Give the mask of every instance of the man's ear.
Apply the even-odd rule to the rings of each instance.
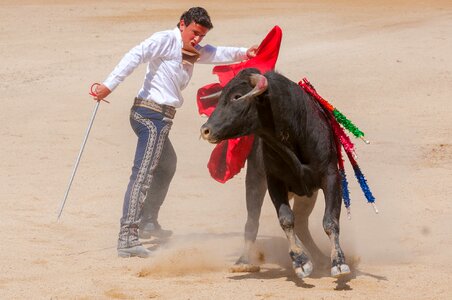
[[[182,31],[183,30],[185,29],[185,25],[184,20],[180,20],[179,27]]]

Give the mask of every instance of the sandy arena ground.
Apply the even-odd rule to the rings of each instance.
[[[452,281],[452,192],[452,1],[276,1],[174,1],[0,0],[0,97],[1,101],[0,222],[0,299],[400,299],[452,299]],[[277,70],[295,81],[307,76],[320,93],[357,124],[371,141],[369,146],[356,139],[360,165],[377,200],[381,214],[376,215],[366,202],[349,168],[348,172],[352,197],[352,220],[341,219],[341,241],[354,274],[339,281],[325,274],[301,280],[294,275],[287,252],[287,244],[268,195],[264,204],[257,246],[263,257],[261,273],[230,273],[229,268],[241,252],[245,219],[244,171],[223,186],[210,178],[206,165],[213,146],[199,139],[199,127],[206,120],[197,114],[195,95],[199,87],[218,80],[211,73],[212,65],[198,65],[191,83],[184,92],[185,104],[178,112],[170,136],[178,154],[178,169],[160,216],[162,225],[175,231],[173,238],[165,243],[154,239],[145,244],[156,252],[151,259],[122,259],[117,257],[116,242],[123,197],[128,179],[136,142],[128,120],[131,102],[142,82],[145,66],[139,67],[109,98],[111,104],[101,104],[60,223],[55,218],[95,104],[87,92],[93,82],[104,80],[125,52],[154,32],[174,27],[182,11],[194,5],[205,6],[210,13],[215,27],[203,42],[215,45],[248,46],[259,43],[275,24],[283,29],[283,38]],[[310,224],[315,237],[325,253],[329,253],[328,240],[321,227],[323,200],[321,195]]]

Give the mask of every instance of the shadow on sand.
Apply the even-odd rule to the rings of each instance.
[[[262,260],[259,264],[261,268],[260,272],[250,273],[235,273],[227,278],[234,280],[249,279],[259,279],[263,280],[268,279],[286,278],[287,281],[293,282],[296,286],[304,288],[312,288],[316,285],[306,283],[303,279],[297,277],[294,271],[289,257],[287,240],[281,237],[267,236],[261,236],[256,243],[257,251],[262,252]],[[363,276],[371,277],[377,280],[388,280],[385,276],[376,275],[360,271],[358,268],[359,261],[352,258],[347,262],[351,270],[350,274],[341,276],[340,278],[332,278],[330,272],[330,262],[328,256],[324,256],[320,259],[314,260],[314,268],[313,273],[308,277],[312,279],[331,278],[337,286],[333,289],[338,291],[353,290],[351,282],[358,277]]]

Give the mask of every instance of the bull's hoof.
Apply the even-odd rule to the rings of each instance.
[[[331,268],[331,276],[337,278],[341,277],[341,276],[350,274],[351,272],[349,266],[345,264],[341,264],[343,265],[338,265]]]
[[[250,272],[254,273],[255,272],[259,272],[260,270],[260,266],[257,265],[240,263],[232,266],[229,271],[232,273]]]
[[[308,262],[301,266],[294,266],[294,269],[297,276],[302,279],[309,276],[312,273],[313,269],[313,265],[311,261],[308,261]]]

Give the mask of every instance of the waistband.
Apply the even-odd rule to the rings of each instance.
[[[172,119],[174,118],[176,111],[176,110],[173,106],[163,105],[157,103],[151,100],[146,100],[139,98],[135,98],[134,102],[134,106],[136,106],[145,107],[155,111],[161,113],[166,117]]]

